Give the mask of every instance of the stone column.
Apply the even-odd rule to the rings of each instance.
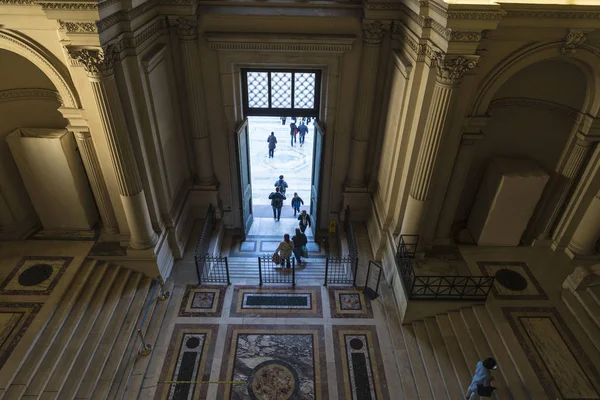
[[[455,91],[460,84],[465,74],[475,66],[478,60],[478,56],[459,56],[452,57],[439,55],[435,61],[437,69],[436,79],[431,100],[424,131],[418,155],[416,167],[412,181],[401,230],[402,234],[422,234],[421,230],[430,197],[432,179],[440,145]]]
[[[130,246],[134,249],[145,249],[153,247],[158,238],[152,228],[144,191],[135,158],[113,70],[114,63],[118,57],[118,50],[110,45],[106,50],[96,49],[69,49],[70,56],[82,64],[88,75],[97,105],[106,138],[115,175],[117,179],[118,188],[130,232]]]
[[[196,160],[196,183],[202,186],[213,186],[216,182],[212,158],[212,154],[207,117],[207,111],[201,65],[197,39],[197,20],[180,18],[169,22],[176,27],[181,44],[181,48],[188,109],[194,141]]]
[[[108,233],[118,233],[118,225],[114,211],[110,201],[108,190],[102,173],[92,138],[89,131],[80,131],[74,133],[80,153],[90,184],[103,224],[104,229]]]
[[[350,188],[365,188],[365,168],[368,142],[372,120],[373,100],[378,70],[378,63],[381,46],[387,26],[378,21],[372,21],[364,20],[363,25],[363,51],[361,57],[360,76],[354,118],[350,157],[346,186]]]
[[[567,248],[567,254],[572,258],[579,256],[587,256],[593,254],[595,249],[596,244],[600,238],[600,190],[592,200],[588,208],[571,239]]]
[[[454,164],[445,198],[440,214],[435,234],[435,238],[442,241],[446,244],[450,243],[451,230],[456,211],[462,195],[466,179],[468,175],[473,157],[476,142],[484,136],[481,134],[474,134],[464,133],[462,137],[459,150]]]
[[[543,241],[550,240],[553,229],[569,195],[574,182],[583,167],[592,143],[591,141],[586,140],[585,136],[578,134],[575,143],[568,156],[568,159],[559,171],[550,192],[552,196],[544,211],[546,217],[536,236],[536,241]]]

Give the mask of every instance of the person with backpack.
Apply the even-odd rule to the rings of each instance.
[[[300,206],[304,204],[303,200],[299,197],[297,193],[294,193],[294,196],[291,201],[291,205],[294,211],[294,217],[296,217],[296,213],[300,213]]]
[[[495,389],[490,383],[495,379],[491,374],[491,370],[496,370],[498,367],[496,360],[493,358],[487,358],[486,360],[477,362],[474,376],[466,394],[466,400],[476,400],[482,397],[491,397],[492,393]]]
[[[288,185],[286,181],[284,180],[284,176],[282,175],[280,175],[278,180],[275,182],[274,186],[277,188],[279,188],[280,193],[284,195],[285,196]]]
[[[271,193],[268,198],[271,200],[271,205],[273,209],[274,219],[279,222],[281,214],[281,210],[283,206],[283,200],[287,199],[286,198],[283,194],[280,193],[280,188],[276,186],[276,191]]]
[[[305,251],[305,249],[307,253],[306,246],[308,242],[307,238],[305,234],[301,232],[299,228],[295,228],[295,236],[292,237],[292,241],[294,245],[293,253],[299,266],[302,262],[301,257]],[[307,256],[306,253],[305,258]]]
[[[309,215],[307,214],[306,210],[302,210],[302,211],[298,218],[299,222],[299,226],[302,233],[306,232],[306,228],[311,226],[311,219]]]
[[[303,123],[305,122],[300,122],[302,123],[298,126],[299,138],[300,147],[302,147],[305,140],[305,136],[308,132],[308,127]]]
[[[284,240],[280,243],[275,252],[275,254],[279,254],[282,268],[285,265],[286,268],[290,268],[290,259],[292,255],[294,248],[294,243],[290,239],[289,233],[284,235]]]
[[[271,134],[268,138],[268,144],[269,154],[269,158],[273,158],[274,156],[274,151],[276,147],[277,140],[274,134],[274,132],[271,132]]]

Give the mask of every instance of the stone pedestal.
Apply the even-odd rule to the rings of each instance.
[[[98,220],[98,215],[83,166],[81,161],[73,135],[66,130],[38,129],[29,129],[21,128],[10,134],[6,139],[20,172],[32,202],[45,230],[60,231],[82,231],[92,229]]]
[[[519,245],[521,237],[541,197],[544,188],[550,176],[533,161],[522,159],[497,158],[492,160],[477,195],[476,201],[468,220],[467,228],[479,246],[515,246]]]

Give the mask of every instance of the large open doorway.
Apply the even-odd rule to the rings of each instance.
[[[243,236],[282,236],[286,233],[293,235],[299,222],[290,203],[296,192],[303,201],[300,210],[306,210],[312,222],[311,228],[306,230],[307,236],[316,240],[319,223],[318,211],[324,131],[319,121],[320,87],[320,70],[242,69],[242,94],[245,118],[237,131],[238,156],[240,180]],[[282,174],[288,185],[280,219],[275,220],[269,194],[275,190],[275,183]],[[271,155],[268,139],[273,132],[277,145]],[[300,131],[305,131],[302,144]],[[299,131],[293,134],[295,126]]]

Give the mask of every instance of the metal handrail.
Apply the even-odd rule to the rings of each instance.
[[[137,330],[138,335],[136,335],[134,343],[131,349],[126,362],[125,367],[120,377],[118,386],[113,399],[116,399],[119,393],[121,387],[130,362],[134,350],[137,346],[138,339],[140,339],[139,333],[140,334],[145,322],[151,305],[155,299],[155,294],[157,289],[159,285],[159,280],[157,279],[154,284],[153,290],[152,290],[150,298],[147,304],[140,324]],[[142,339],[142,343],[145,345]],[[138,348],[138,353],[140,350]]]

